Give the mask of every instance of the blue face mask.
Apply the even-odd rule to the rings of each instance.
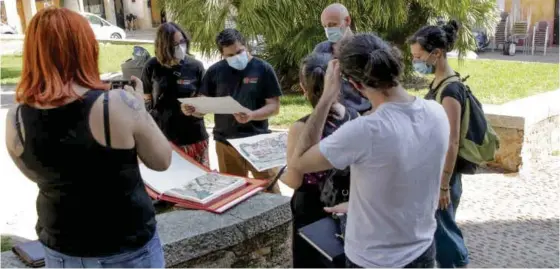
[[[435,69],[433,65],[426,62],[426,60],[413,60],[413,67],[415,71],[421,74],[426,75],[435,73]],[[427,57],[429,58],[431,55],[431,54]]]
[[[325,31],[328,41],[335,43],[342,39],[343,35],[343,31],[341,27],[327,27],[326,26]]]
[[[238,70],[242,70],[245,69],[248,63],[248,56],[246,51],[244,51],[236,55],[226,58],[227,63],[233,68]]]

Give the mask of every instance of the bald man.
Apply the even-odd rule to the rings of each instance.
[[[329,53],[336,56],[337,47],[336,45],[343,37],[352,35],[352,31],[350,28],[352,22],[348,11],[346,7],[339,3],[335,3],[326,7],[321,14],[321,22],[326,34],[327,40],[318,44],[314,49],[313,53]],[[340,102],[348,108],[354,109],[356,111],[361,114],[371,110],[372,106],[368,99],[362,96],[347,82],[343,82],[342,93]]]
[[[346,34],[351,34],[351,30],[350,27],[351,23],[351,19],[348,11],[344,5],[338,3],[334,3],[326,7],[323,11],[321,15],[321,22],[323,27],[324,27],[327,40],[319,44],[315,47],[314,52],[323,53],[329,53],[334,54],[336,48],[335,44]]]

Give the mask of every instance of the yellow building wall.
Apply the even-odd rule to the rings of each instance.
[[[152,25],[158,26],[161,22],[161,4],[159,0],[151,0],[151,9]]]
[[[533,27],[537,22],[542,21],[547,21],[549,25],[549,44],[552,44],[553,34],[556,29],[554,29],[555,1],[557,0],[520,0],[520,5],[523,13],[520,18],[527,18],[530,12],[531,16],[530,27],[529,31],[532,36]],[[505,0],[505,11],[511,14],[512,10],[512,0]]]
[[[22,29],[25,33],[26,26],[26,23],[24,10],[22,0],[17,0],[16,5],[18,14],[21,22]],[[35,1],[36,8],[37,12],[45,7],[45,1],[41,0],[39,1]],[[53,6],[60,7],[60,0],[51,0],[50,2]]]
[[[36,8],[37,12],[45,7],[45,1],[41,0],[35,2]],[[52,6],[60,7],[60,0],[51,0],[49,1]]]
[[[25,32],[26,26],[26,22],[24,14],[23,4],[21,0],[17,0],[16,4],[18,15],[20,19],[22,28],[21,28],[23,32]]]

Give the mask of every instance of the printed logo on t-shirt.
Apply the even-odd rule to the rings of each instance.
[[[195,81],[196,80],[189,80],[183,79],[179,79],[178,81],[177,79],[177,84],[180,85],[189,85]]]
[[[256,84],[258,82],[258,78],[256,77],[245,77],[243,81],[245,85],[246,84]]]

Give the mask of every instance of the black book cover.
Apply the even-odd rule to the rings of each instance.
[[[318,251],[327,259],[335,265],[345,264],[345,260],[343,238],[343,231],[341,231],[341,219],[344,227],[346,215],[343,216],[336,216],[337,220],[332,217],[326,217],[309,225],[299,229],[299,235]]]

